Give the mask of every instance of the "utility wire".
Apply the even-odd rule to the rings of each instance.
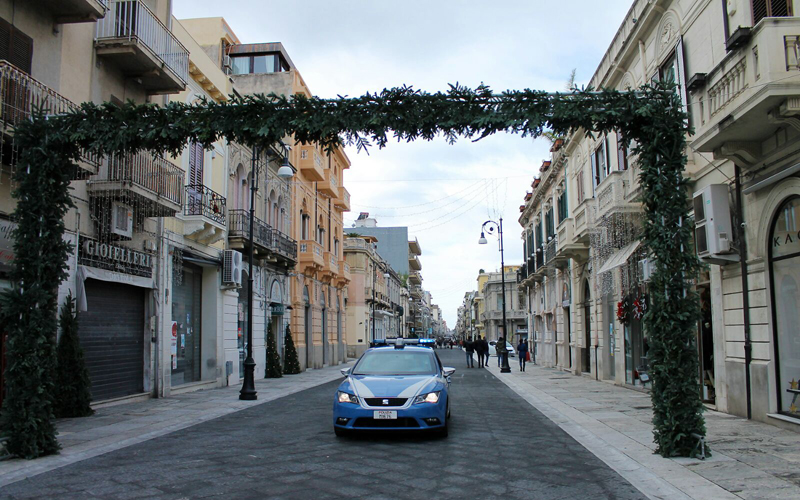
[[[476,190],[474,188],[471,192],[464,196],[450,201],[444,204],[423,211],[407,214],[392,215],[384,214],[376,214],[375,218],[390,218],[409,217],[429,213],[443,208],[464,200],[473,199],[476,193],[480,194],[482,191],[483,185],[478,185]]]

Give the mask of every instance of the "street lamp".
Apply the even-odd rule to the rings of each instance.
[[[247,285],[248,295],[247,324],[247,352],[244,364],[245,369],[243,383],[239,396],[239,400],[257,400],[254,378],[254,372],[256,364],[253,358],[252,348],[253,342],[253,287],[254,279],[253,275],[255,200],[258,185],[259,164],[257,159],[260,153],[257,146],[254,146],[252,151],[251,166],[252,177],[249,216],[249,235],[248,239],[249,247],[248,251],[249,263],[248,281]],[[292,178],[294,172],[289,165],[288,154],[289,147],[283,144],[284,152],[282,165],[278,172],[278,176],[282,179]]]
[[[487,240],[484,233],[488,231],[491,235],[497,228],[499,241],[501,257],[501,273],[502,295],[502,300],[503,308],[502,312],[503,326],[503,336],[504,342],[508,342],[506,311],[505,280],[503,239],[502,224],[502,218],[500,218],[499,223],[491,220],[484,222],[482,226],[481,236],[479,240],[479,245],[487,244]],[[511,371],[508,361],[508,355],[503,357],[503,365],[501,369],[501,373],[510,373]]]

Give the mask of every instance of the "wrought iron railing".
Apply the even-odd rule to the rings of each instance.
[[[202,185],[188,185],[186,188],[186,198],[184,208],[184,215],[189,216],[202,216],[224,226],[226,217],[226,198],[207,187]]]
[[[550,263],[556,254],[557,244],[557,237],[553,237],[547,243],[544,250],[545,258],[545,263]]]
[[[229,236],[234,237],[239,237],[245,239],[249,239],[250,235],[250,216],[249,211],[242,209],[229,210]],[[271,227],[257,217],[255,217],[253,227],[253,239],[254,243],[268,249],[272,249],[272,243],[273,231]]]
[[[297,259],[297,242],[293,239],[278,230],[272,229],[273,243],[272,250],[296,262]]]
[[[109,10],[104,18],[97,22],[96,35],[97,41],[119,39],[137,40],[145,46],[185,83],[188,81],[189,56],[188,51],[169,30],[141,0],[108,0]]]
[[[185,173],[181,168],[165,159],[160,157],[154,157],[151,153],[144,151],[134,154],[117,154],[108,156],[98,174],[92,177],[91,181],[95,183],[110,182],[121,182],[128,183],[148,191],[155,196],[179,206],[182,205],[183,184]]]
[[[29,120],[33,112],[41,110],[49,115],[62,114],[77,109],[77,105],[6,61],[2,60],[0,64],[0,121],[4,129],[16,127],[20,122]],[[82,154],[82,160],[96,168],[100,165],[100,159],[96,154]]]

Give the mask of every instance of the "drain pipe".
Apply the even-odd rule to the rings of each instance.
[[[742,192],[740,173],[740,166],[735,164],[735,184],[737,228],[739,243],[739,250],[742,278],[741,277],[742,287],[744,334],[745,372],[746,394],[746,410],[748,419],[752,419],[751,396],[751,380],[750,367],[752,359],[752,347],[750,333],[750,319],[747,252],[745,236],[745,224],[743,215]]]

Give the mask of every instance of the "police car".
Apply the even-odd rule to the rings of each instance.
[[[449,394],[450,378],[456,368],[444,367],[430,344],[434,339],[397,339],[377,342],[361,356],[353,367],[341,370],[346,379],[339,386],[335,395],[333,409],[333,424],[336,435],[341,436],[356,430],[430,431],[447,437],[450,412],[450,401]]]

